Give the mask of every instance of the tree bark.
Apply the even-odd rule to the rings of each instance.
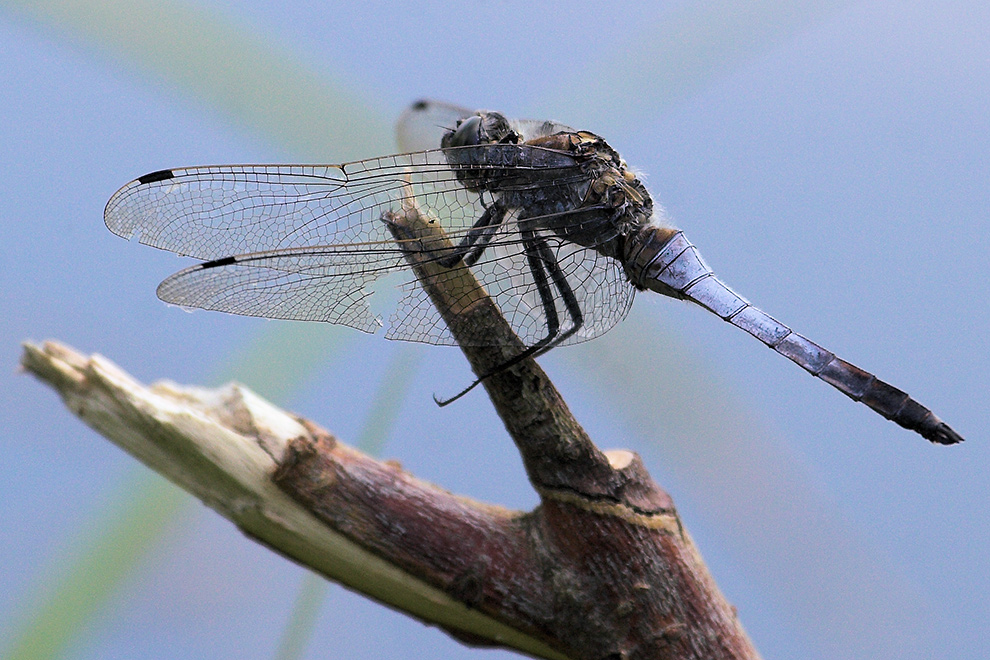
[[[292,417],[236,384],[214,391],[163,383],[146,389],[99,355],[86,358],[58,344],[25,345],[24,367],[57,389],[71,409],[91,426],[234,522],[245,534],[332,580],[444,630],[468,644],[500,646],[545,659],[758,659],[731,606],[719,591],[678,516],[670,497],[651,479],[638,456],[628,451],[601,452],[578,424],[543,371],[532,359],[497,370],[523,348],[496,307],[466,267],[443,268],[436,259],[451,248],[439,227],[410,207],[386,218],[390,228],[478,375],[491,373],[482,382],[522,456],[527,473],[542,502],[533,512],[519,512],[457,496],[414,477],[393,463],[377,461],[347,446],[311,422]],[[480,331],[495,339],[484,345],[470,340]]]

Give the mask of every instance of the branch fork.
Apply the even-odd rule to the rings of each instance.
[[[87,357],[49,341],[41,346],[26,344],[22,365],[58,391],[70,409],[92,427],[235,523],[245,534],[329,579],[444,630],[468,644],[506,647],[534,657],[561,659],[751,659],[759,657],[709,573],[676,512],[671,498],[651,479],[638,455],[624,450],[601,452],[580,427],[543,371],[530,359],[493,373],[482,382],[523,459],[527,473],[542,502],[533,512],[520,512],[458,496],[409,474],[395,463],[378,461],[344,444],[322,428],[276,408],[238,384],[212,390],[162,383],[146,388],[100,355]],[[450,246],[439,227],[410,207],[385,219],[423,284],[478,374],[487,374],[522,348],[499,311],[466,267],[443,268],[423,245]],[[482,347],[461,339],[480,330],[500,340]]]

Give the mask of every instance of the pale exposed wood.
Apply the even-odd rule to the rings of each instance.
[[[444,268],[436,259],[451,248],[439,225],[409,207],[384,219],[475,370],[518,449],[542,504],[531,512],[518,512],[460,497],[418,479],[391,463],[379,462],[343,444],[311,422],[295,418],[235,384],[213,391],[164,383],[146,389],[101,356],[84,357],[59,344],[26,345],[23,365],[59,391],[69,407],[91,426],[231,520],[249,536],[333,580],[449,632],[466,643],[507,647],[536,657],[584,659],[752,660],[759,657],[707,570],[667,494],[651,479],[638,455],[625,450],[599,451],[572,415],[546,375],[531,358],[498,369],[523,347],[467,267]],[[479,331],[495,339],[488,345],[470,341]]]
[[[192,494],[238,526],[243,532],[296,562],[354,590],[429,623],[545,658],[566,658],[548,646],[478,612],[365,549],[342,534],[331,529],[276,487],[271,478],[289,441],[313,437],[311,430],[294,416],[262,400],[244,386],[230,385],[215,390],[163,382],[148,387],[138,382],[101,355],[85,356],[56,341],[41,345],[25,344],[21,363],[25,369],[53,387],[77,416],[130,454]]]

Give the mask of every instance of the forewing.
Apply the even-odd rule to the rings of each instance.
[[[386,236],[380,217],[410,194],[403,189],[407,173],[415,170],[420,178],[429,179],[433,203],[440,206],[466,203],[455,195],[460,186],[438,151],[377,158],[343,165],[309,166],[268,165],[214,166],[176,169],[153,173],[133,181],[114,194],[106,206],[105,219],[108,229],[125,238],[138,237],[141,243],[208,261],[238,254],[300,247],[384,240]]]
[[[255,252],[348,243],[379,242],[389,239],[381,217],[410,203],[441,221],[449,233],[471,226],[483,211],[484,203],[477,193],[468,191],[458,178],[458,171],[469,170],[478,177],[494,171],[517,188],[568,183],[581,174],[579,164],[566,153],[522,145],[484,145],[445,150],[435,150],[381,157],[339,165],[259,165],[194,167],[159,171],[134,180],[112,195],[105,210],[105,223],[112,232],[127,239],[137,237],[142,244],[205,260]],[[452,167],[447,160],[462,163]]]
[[[174,304],[272,318],[327,321],[374,332],[381,324],[368,308],[369,285],[383,275],[405,268],[405,263],[383,219],[387,213],[411,206],[441,222],[456,245],[493,200],[490,193],[469,192],[461,183],[443,151],[428,151],[373,159],[337,166],[215,166],[159,171],[132,182],[113,195],[105,211],[106,224],[114,233],[149,245],[208,261],[173,275],[160,285],[159,297]],[[496,171],[500,181],[518,191],[533,186],[571,185],[582,176],[578,163],[568,154],[520,145],[485,145],[461,148],[454,162],[467,163],[473,177]],[[492,253],[506,258],[504,267],[493,266],[482,277],[523,334],[525,339],[536,335],[531,315],[518,312],[525,284],[508,283],[526,275],[518,273],[518,234],[510,221],[492,244]],[[414,304],[401,306],[390,336],[435,343],[451,343],[442,322],[416,286],[408,286]]]

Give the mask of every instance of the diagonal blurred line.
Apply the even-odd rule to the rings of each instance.
[[[274,656],[275,660],[292,660],[303,657],[308,643],[312,636],[319,618],[320,611],[330,589],[329,583],[323,578],[306,570],[289,619],[284,628]]]
[[[335,162],[385,153],[392,149],[392,127],[369,103],[360,103],[358,90],[329,80],[329,72],[309,69],[289,49],[282,49],[231,17],[173,0],[92,0],[30,1],[8,0],[2,4],[31,19],[42,29],[56,31],[61,37],[101,52],[114,64],[139,71],[141,82],[161,85],[213,108],[254,134],[262,135],[308,162]]]
[[[66,657],[68,649],[78,644],[91,626],[91,620],[112,598],[120,587],[138,568],[151,550],[161,546],[162,538],[174,529],[190,497],[161,478],[144,470],[141,474],[136,471],[118,487],[118,494],[112,498],[109,506],[93,514],[92,518],[60,559],[65,568],[50,571],[59,575],[52,584],[39,586],[24,600],[31,601],[18,608],[22,621],[10,630],[11,634],[0,649],[0,656],[8,660],[35,660]]]
[[[406,396],[409,392],[422,354],[420,347],[402,342],[395,350],[385,371],[384,378],[376,393],[356,442],[356,447],[369,455],[377,457],[394,427]],[[329,590],[329,585],[325,579],[307,570],[288,621],[283,631],[276,655],[276,660],[294,660],[302,657],[315,629],[321,607]]]
[[[286,402],[303,389],[319,368],[325,367],[334,355],[342,354],[359,339],[358,332],[321,323],[286,322],[266,325],[260,332],[226,356],[220,357],[205,380],[211,384],[218,385],[233,380],[243,383],[268,400],[280,403]]]
[[[171,0],[74,0],[25,2],[8,0],[0,3],[35,22],[43,30],[55,30],[61,37],[99,51],[115,65],[139,70],[142,82],[164,84],[179,94],[204,103],[227,116],[253,134],[262,135],[290,151],[301,162],[333,162],[377,155],[394,151],[392,127],[367,103],[359,103],[357,91],[328,80],[328,73],[309,69],[291,51],[282,49],[223,15]],[[222,361],[215,373],[217,378],[240,380],[275,402],[283,403],[335,349],[337,342],[352,340],[352,332],[323,324],[268,324],[245,349]],[[282,369],[277,373],[269,367],[277,356]]]
[[[802,627],[823,641],[819,647],[837,649],[845,657],[858,657],[862,649],[872,649],[878,657],[912,657],[911,650],[925,634],[917,629],[917,622],[939,616],[903,576],[892,570],[836,513],[835,504],[815,488],[810,472],[765,427],[755,414],[741,405],[694,354],[679,344],[663,344],[656,331],[664,325],[646,317],[644,304],[614,330],[614,341],[602,342],[594,352],[578,351],[567,355],[576,360],[606,407],[616,412],[643,447],[654,447],[659,460],[680,484],[691,486],[690,498],[705,511],[711,528],[718,530],[718,538],[783,603],[789,625]],[[629,387],[629,383],[643,382],[644,363],[657,378],[649,378],[650,387]],[[648,356],[628,347],[642,343],[642,337],[650,337]],[[826,640],[841,629],[841,639]]]
[[[37,23],[139,68],[147,76],[234,118],[238,123],[299,153],[301,160],[340,160],[392,150],[382,142],[392,134],[364,108],[347,101],[354,94],[326,82],[326,76],[295,65],[289,51],[279,51],[220,16],[175,2],[5,2],[6,6],[33,18]],[[581,92],[581,106],[589,125],[603,124],[595,117],[608,117],[610,112],[655,114],[664,107],[711,84],[713,80],[744,65],[795,32],[820,20],[849,3],[801,2],[708,2],[683,5],[633,44],[649,44],[640,51],[618,53],[619,62],[602,60],[600,72],[623,71],[623,75],[581,75],[584,84],[570,87]],[[280,326],[265,333],[259,343],[264,351],[295,343],[281,339],[292,333]],[[296,326],[314,351],[328,333],[325,327]],[[720,414],[710,388],[701,388],[698,405]],[[229,61],[235,52],[242,64],[228,75],[217,63]],[[227,371],[236,374],[251,360],[228,363]],[[288,393],[294,385],[285,381],[277,385],[276,392]],[[638,100],[634,107],[619,104],[630,97]],[[732,411],[722,411],[726,425]],[[566,100],[551,115],[559,115]],[[333,130],[333,126],[348,126],[347,130]],[[664,405],[653,399],[646,405]]]
[[[55,30],[60,37],[100,51],[113,62],[137,68],[144,80],[164,84],[227,115],[253,133],[265,135],[307,161],[345,160],[391,151],[392,129],[366,105],[355,102],[356,92],[328,82],[326,74],[307,69],[292,56],[223,17],[176,2],[121,1],[77,1],[60,2],[7,2],[3,5],[35,22],[41,30]],[[12,634],[11,645],[3,650],[3,657],[55,658],[79,640],[97,612],[111,599],[139,561],[170,530],[165,521],[172,521],[194,501],[163,480],[141,471],[128,483],[113,519],[105,519],[62,563],[68,567],[43,602],[41,595],[27,594],[41,602]],[[272,324],[243,352],[219,366],[219,375],[247,382],[277,401],[288,399],[332,350],[336,338],[344,333],[320,324]],[[269,367],[275,355],[284,369],[277,372]],[[147,526],[157,519],[163,524]]]
[[[802,31],[820,25],[853,3],[849,0],[705,0],[682,3],[662,15],[658,21],[627,40],[628,46],[614,56],[593,60],[580,71],[577,80],[564,80],[556,92],[551,89],[537,110],[545,110],[545,116],[557,117],[563,108],[572,108],[586,126],[610,126],[618,116],[627,124],[652,119],[677,103],[710,87],[720,79],[744,67]]]
[[[809,472],[711,372],[693,359],[673,329],[645,316],[641,302],[626,321],[597,343],[594,355],[576,350],[557,356],[576,365],[579,373],[645,446],[655,446],[661,461],[684,484],[705,486],[692,489],[692,497],[703,507],[732,551],[773,594],[796,626],[806,629],[824,647],[852,656],[868,648],[878,657],[911,657],[912,647],[929,633],[918,630],[917,623],[939,616],[905,576],[895,572],[836,515],[834,504],[810,485]],[[631,45],[616,57],[599,59],[581,71],[579,80],[564,81],[556,92],[549,91],[546,116],[560,117],[567,107],[588,126],[609,126],[620,116],[623,122],[647,121],[759,58],[799,32],[822,24],[855,3],[850,1],[712,0],[682,4],[626,42]],[[627,349],[643,336],[664,350],[648,357],[651,371],[664,374],[648,387],[628,387],[642,379],[643,355]],[[787,543],[769,543],[772,538],[787,538]],[[817,593],[819,597],[809,602],[807,594]]]
[[[356,440],[356,446],[364,452],[374,456],[378,456],[397,421],[401,406],[410,389],[413,376],[417,371],[423,352],[422,347],[403,342],[398,342],[385,372],[384,378],[376,392],[362,429]]]

